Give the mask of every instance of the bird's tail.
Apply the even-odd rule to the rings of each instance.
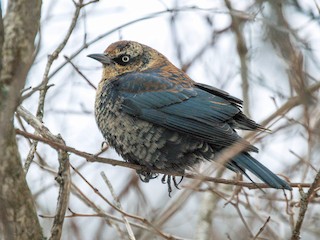
[[[233,159],[229,162],[227,167],[235,171],[239,171],[243,173],[252,181],[250,177],[245,173],[245,170],[248,170],[259,178],[264,182],[271,187],[279,189],[283,189],[292,190],[291,186],[285,181],[280,178],[263,165],[254,158],[249,154],[244,152],[232,158]]]

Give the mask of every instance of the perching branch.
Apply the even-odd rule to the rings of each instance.
[[[16,133],[30,139],[36,140],[44,143],[49,145],[55,149],[60,149],[68,152],[73,153],[84,158],[90,162],[98,162],[112,165],[113,166],[119,166],[129,168],[136,170],[141,170],[144,168],[140,165],[113,159],[108,158],[98,157],[92,154],[80,151],[72,147],[66,146],[62,144],[43,137],[39,136],[16,129]],[[184,177],[217,183],[221,183],[223,184],[241,186],[246,187],[251,189],[262,188],[271,188],[267,185],[262,183],[258,183],[252,184],[254,183],[245,182],[216,178],[200,175],[188,173],[184,173]],[[168,172],[160,169],[156,169],[151,171],[151,172],[163,174],[168,174],[174,176],[181,176],[181,173],[175,172]],[[290,183],[289,185],[292,187],[310,187],[310,184],[306,183]]]

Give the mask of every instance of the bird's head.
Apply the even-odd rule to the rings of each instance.
[[[104,53],[100,54],[91,54],[87,56],[92,58],[102,63],[104,67],[103,73],[103,77],[107,80],[122,74],[129,72],[133,72],[142,71],[153,67],[157,67],[163,60],[168,61],[164,56],[155,50],[145,45],[132,41],[118,41],[108,46]]]

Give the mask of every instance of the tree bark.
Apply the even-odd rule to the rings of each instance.
[[[23,89],[28,72],[33,62],[34,56],[34,40],[39,28],[41,4],[41,0],[11,0],[8,4],[7,12],[3,20],[3,27],[4,33],[0,39],[0,47],[2,52],[0,56],[2,69],[0,68],[1,73],[0,82],[0,169],[0,239],[42,239],[42,231],[39,223],[33,198],[26,182],[17,145],[13,123],[14,113],[16,108],[19,103],[22,89]],[[1,16],[0,32],[1,34],[2,18]]]

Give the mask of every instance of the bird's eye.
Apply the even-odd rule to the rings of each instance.
[[[130,58],[128,55],[124,55],[125,56],[122,56],[121,60],[123,60],[121,61],[125,63],[129,62]]]
[[[115,58],[113,58],[113,62],[114,61],[118,64],[122,66],[124,66],[130,63],[131,59],[132,60],[129,55],[122,55],[120,56],[119,56]]]

